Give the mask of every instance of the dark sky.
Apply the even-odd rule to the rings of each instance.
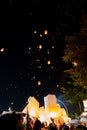
[[[59,87],[59,84],[60,78],[63,72],[64,66],[64,65],[61,58],[63,54],[63,51],[65,47],[65,43],[64,39],[65,35],[76,35],[76,34],[79,30],[82,13],[86,12],[86,0],[60,0],[62,1],[56,0],[52,1],[46,0],[31,0],[22,2],[18,2],[13,0],[9,0],[7,3],[3,2],[0,5],[1,5],[0,10],[0,113],[5,110],[8,110],[9,107],[12,107],[13,110],[17,110],[20,111],[24,108],[27,100],[29,96],[33,96],[40,101],[40,104],[43,104],[43,97],[50,93],[55,94],[56,94],[57,97],[61,94],[55,89]]]

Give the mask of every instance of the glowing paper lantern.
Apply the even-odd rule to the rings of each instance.
[[[0,52],[4,52],[4,50],[6,49],[2,48],[1,47]]]
[[[39,102],[33,97],[29,97],[28,102],[29,102],[27,106],[24,108],[23,112],[25,113],[29,113],[30,117],[40,118],[38,119],[42,122],[46,121],[48,125],[50,122],[51,124],[51,118],[53,118],[56,123],[59,122],[62,124],[65,122],[66,123],[68,123],[69,119],[69,118],[65,110],[65,109],[60,107],[59,104],[56,103],[56,96],[52,94],[50,94],[45,97],[44,98],[44,107],[40,107],[39,109]]]
[[[48,59],[47,64],[50,65],[51,63],[50,59],[49,61]]]
[[[28,100],[29,103],[28,104],[24,109],[23,112],[26,113],[27,113],[31,116],[38,117],[39,106],[39,102],[33,97],[30,96]]]
[[[41,81],[38,81],[37,85],[38,84],[39,87],[41,85]]]
[[[44,30],[44,34],[47,35],[48,34],[48,30]]]
[[[50,107],[52,107],[56,106],[56,96],[51,94],[50,94],[46,96],[45,95],[44,100],[45,110]]]
[[[40,107],[39,110],[39,120],[42,122],[47,121],[48,115],[46,114],[49,114],[45,111],[44,107]]]

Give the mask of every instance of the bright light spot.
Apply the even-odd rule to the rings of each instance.
[[[13,105],[13,102],[11,102],[11,105]]]
[[[44,30],[44,34],[47,35],[48,34],[48,30]]]
[[[38,32],[35,30],[34,33],[35,34]]]
[[[41,37],[44,35],[40,34],[40,38]]]
[[[3,52],[5,51],[5,48],[1,48],[0,51]]]
[[[42,49],[42,45],[40,45],[38,47],[40,51]]]
[[[56,87],[58,88],[59,86],[57,83]]]
[[[54,46],[52,46],[52,49],[54,49]]]
[[[53,117],[51,118],[57,117],[57,112],[50,112],[49,117]]]
[[[50,59],[49,61],[48,59],[47,64],[50,65],[51,63]]]
[[[79,65],[78,64],[78,63],[74,61],[74,62],[71,63],[75,66]]]
[[[39,87],[41,85],[41,81],[38,81],[37,85],[38,83]]]
[[[30,108],[30,112],[29,110],[30,115],[35,116],[36,115],[36,111],[33,107],[31,110]]]

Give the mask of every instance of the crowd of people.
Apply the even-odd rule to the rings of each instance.
[[[47,122],[42,122],[37,118],[33,121],[29,116],[29,115],[27,116],[26,121],[27,122],[24,122],[24,118],[23,113],[17,113],[13,112],[13,113],[10,114],[10,113],[2,115],[1,117],[0,115],[0,130],[87,130],[87,128],[82,125],[75,126],[77,127],[75,128],[72,124],[69,126],[65,124],[66,123],[60,124],[59,121],[56,125],[53,118],[50,118],[51,122],[51,124],[50,122],[48,126]]]

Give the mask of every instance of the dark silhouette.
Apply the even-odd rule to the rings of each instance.
[[[41,122],[37,119],[34,124],[33,130],[41,130]]]
[[[48,130],[58,130],[56,125],[54,123],[50,123],[48,127]]]
[[[1,116],[0,117],[0,130],[23,130],[23,117],[21,113],[20,114],[16,114],[15,112],[11,113],[8,113]]]
[[[86,127],[82,125],[78,125],[76,128],[76,130],[87,130],[87,127]]]

